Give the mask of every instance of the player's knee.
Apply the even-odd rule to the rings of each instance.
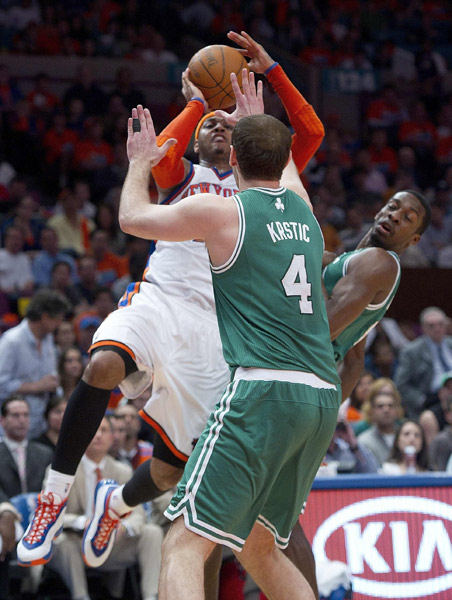
[[[100,350],[93,354],[83,374],[83,380],[90,385],[104,389],[113,390],[125,377],[125,365],[123,360],[120,355],[113,351],[109,350]]]

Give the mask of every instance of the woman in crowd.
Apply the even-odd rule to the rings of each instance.
[[[83,362],[81,353],[79,349],[74,346],[63,351],[60,356],[58,369],[60,380],[60,384],[62,388],[62,394],[65,399],[68,399],[74,389],[80,380],[83,370]]]
[[[47,425],[47,429],[35,440],[38,442],[48,446],[55,450],[65,409],[66,409],[67,401],[63,396],[53,395],[48,401],[44,415]]]
[[[423,430],[417,421],[411,420],[405,420],[398,429],[390,456],[387,462],[383,463],[380,473],[393,475],[415,473],[428,470],[428,455]]]

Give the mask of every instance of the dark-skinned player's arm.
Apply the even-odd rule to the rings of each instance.
[[[188,79],[188,68],[182,73],[182,92],[187,101],[187,105],[182,111],[157,137],[157,144],[160,146],[168,140],[173,138],[177,141],[158,164],[152,168],[152,176],[159,190],[159,197],[166,197],[172,189],[181,183],[189,173],[190,163],[184,156],[192,135],[207,106],[201,91]]]
[[[262,45],[258,43],[243,30],[240,34],[232,31],[228,33],[228,38],[240,46],[239,52],[250,59],[248,66],[257,73],[265,74],[269,82],[282,101],[290,122],[295,132],[292,138],[292,156],[298,172],[302,173],[307,164],[319,147],[325,134],[324,128],[314,109],[292,83],[279,64],[272,59]]]
[[[392,288],[398,273],[398,267],[394,258],[381,248],[371,248],[365,252],[354,257],[348,265],[347,272],[336,284],[326,302],[326,306],[332,340],[336,339],[340,333],[358,317],[369,304],[376,303],[384,300]]]
[[[364,367],[366,336],[348,351],[343,360],[338,367],[338,373],[341,379],[342,385],[342,401],[349,397],[362,374]]]

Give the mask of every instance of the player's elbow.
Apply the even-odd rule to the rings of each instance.
[[[122,213],[121,214],[121,210],[118,217],[120,229],[125,233],[127,234],[134,235],[136,225],[135,224],[135,219],[130,216],[130,215]]]

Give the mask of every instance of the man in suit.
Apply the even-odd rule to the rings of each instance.
[[[39,492],[42,488],[46,467],[50,464],[53,454],[50,448],[36,442],[27,439],[30,423],[30,411],[27,401],[19,396],[12,396],[4,401],[1,407],[0,423],[4,431],[4,437],[0,445],[0,502],[4,502],[19,494],[29,492]]]
[[[75,479],[68,498],[62,533],[55,543],[55,549],[49,566],[58,572],[69,589],[73,599],[82,600],[89,600],[87,581],[81,549],[82,535],[87,519],[91,518],[94,502],[95,489],[98,481],[103,478],[113,479],[119,483],[124,483],[129,480],[132,474],[131,467],[112,458],[108,453],[113,441],[113,430],[110,416],[105,416],[102,421],[97,433],[88,447],[76,472]],[[160,526],[145,522],[145,514],[142,504],[133,510],[128,517],[121,522],[117,533],[115,545],[109,558],[100,569],[109,573],[106,585],[112,597],[121,597],[126,568],[138,563],[141,571],[141,589],[143,600],[156,600],[161,558],[161,547],[163,540],[163,531]]]
[[[8,501],[13,497],[25,492],[39,492],[42,488],[46,467],[50,464],[53,454],[50,448],[36,442],[27,439],[30,426],[30,410],[27,401],[19,396],[12,396],[4,401],[1,407],[0,418],[0,424],[3,428],[4,437],[0,444],[0,536],[2,540],[2,549],[0,553],[0,599],[7,598],[8,565],[11,558],[15,540],[15,530],[14,523],[20,516]],[[37,567],[34,572],[30,574],[28,585],[30,590],[35,589],[39,582],[41,570]]]
[[[423,409],[428,407],[429,401],[437,392],[440,388],[443,375],[452,369],[452,336],[447,336],[448,316],[438,307],[428,307],[421,312],[420,319],[423,335],[409,343],[401,351],[399,357],[399,364],[395,374],[395,382],[401,394],[405,413],[408,418],[418,418]]]

